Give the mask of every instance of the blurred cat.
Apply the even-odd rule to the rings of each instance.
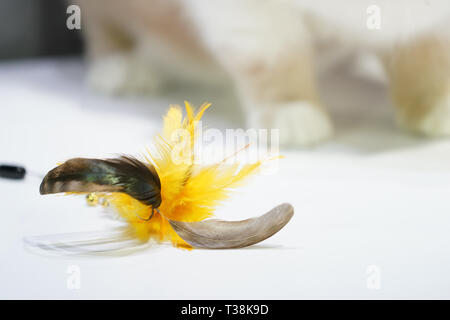
[[[315,75],[317,64],[342,52],[341,48],[363,48],[375,53],[383,63],[390,82],[390,88],[400,124],[408,130],[430,136],[450,136],[450,0],[413,0],[403,1],[371,0],[327,1],[319,0],[77,0],[81,8],[83,26],[87,40],[87,53],[90,63],[88,79],[92,87],[110,92],[150,91],[159,89],[165,82],[175,78],[190,81],[212,81],[225,74],[233,80],[247,116],[248,128],[279,128],[281,145],[301,146],[313,144],[332,135],[332,124],[325,108],[320,102],[316,87]]]

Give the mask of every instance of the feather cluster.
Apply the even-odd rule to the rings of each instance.
[[[138,217],[149,217],[152,213],[152,207],[148,206],[125,193],[102,194],[117,210],[122,217],[128,222],[134,233],[141,241],[147,241],[151,239],[158,241],[171,241],[175,247],[191,248],[186,242],[175,233],[168,220],[191,222],[201,221],[212,216],[216,206],[229,196],[230,192],[261,166],[261,161],[241,165],[237,163],[229,164],[225,161],[210,165],[201,165],[196,163],[195,145],[199,122],[210,104],[205,104],[200,107],[197,114],[189,103],[185,101],[186,116],[184,116],[180,106],[171,106],[164,118],[163,133],[156,137],[154,152],[148,151],[145,158],[149,165],[155,168],[161,184],[161,203],[158,210],[148,222]]]

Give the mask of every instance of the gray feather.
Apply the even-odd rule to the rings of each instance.
[[[198,248],[219,249],[239,248],[249,246],[265,240],[283,228],[289,221],[292,217],[294,213],[293,207],[289,203],[284,203],[274,208],[262,216],[240,221],[225,221],[214,219],[195,222],[184,222],[169,220],[170,224],[181,238],[194,247]]]

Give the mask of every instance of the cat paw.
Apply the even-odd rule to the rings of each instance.
[[[424,115],[418,118],[414,117],[409,117],[405,115],[399,115],[399,122],[401,126],[412,131],[431,137],[439,137],[450,136],[450,96],[446,99],[444,99],[441,103],[434,107],[430,110]]]
[[[146,93],[156,93],[160,91],[161,87],[161,81],[155,77],[148,67],[137,59],[124,54],[115,54],[93,61],[89,67],[87,77],[88,85],[95,90],[110,94],[123,94]]]
[[[327,139],[333,134],[333,126],[327,114],[317,106],[307,102],[297,101],[283,104],[270,108],[271,112],[266,112],[263,117],[258,117],[264,119],[259,127],[279,129],[279,141],[281,146],[286,147],[306,147],[314,145]],[[253,123],[255,123],[255,114],[254,116]]]

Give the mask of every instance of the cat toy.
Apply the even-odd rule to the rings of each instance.
[[[240,185],[243,180],[257,171],[262,164],[261,160],[248,164],[228,164],[224,161],[210,165],[197,165],[194,146],[196,142],[197,126],[204,113],[210,104],[203,104],[196,114],[189,103],[185,101],[186,118],[179,106],[171,106],[164,118],[163,133],[155,138],[155,152],[148,152],[143,162],[127,155],[112,159],[98,159],[76,158],[68,160],[47,173],[40,186],[40,193],[44,195],[57,193],[80,194],[87,194],[88,203],[95,204],[99,202],[114,207],[119,214],[128,224],[128,234],[143,243],[153,238],[159,242],[170,241],[175,247],[216,249],[239,248],[249,246],[264,240],[273,235],[286,225],[293,215],[293,207],[287,203],[279,205],[262,216],[240,221],[226,221],[215,219],[208,219],[214,214],[214,208],[229,196],[230,191]]]

